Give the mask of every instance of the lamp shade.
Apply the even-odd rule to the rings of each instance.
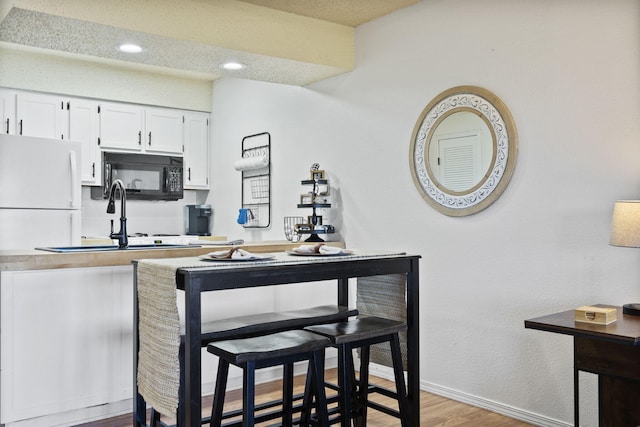
[[[610,240],[610,245],[626,247],[640,247],[640,200],[628,200],[626,201],[616,201],[614,207],[611,229]]]

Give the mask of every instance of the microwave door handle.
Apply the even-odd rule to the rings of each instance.
[[[163,192],[166,193],[168,192],[169,186],[169,174],[166,169],[163,169],[163,173],[164,183]]]

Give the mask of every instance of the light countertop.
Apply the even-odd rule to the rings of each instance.
[[[207,245],[201,246],[160,249],[117,250],[100,252],[59,253],[35,250],[0,251],[0,271],[14,271],[94,267],[128,265],[135,259],[166,258],[193,257],[220,250],[231,249],[234,245]],[[282,252],[299,246],[305,242],[292,243],[287,241],[266,241],[264,242],[247,242],[238,246],[250,252],[260,253],[273,252]],[[344,248],[344,242],[326,242],[326,244]]]

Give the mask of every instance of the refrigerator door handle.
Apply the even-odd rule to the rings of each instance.
[[[78,186],[74,184],[78,183],[78,174],[77,165],[76,152],[72,150],[69,151],[70,169],[70,194],[71,196],[69,206],[71,208],[79,208],[79,199],[80,195]]]
[[[70,214],[70,228],[69,233],[70,231],[69,239],[70,245],[75,246],[81,244],[81,216],[79,211],[72,211]]]

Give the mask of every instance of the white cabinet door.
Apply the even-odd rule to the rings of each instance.
[[[149,107],[145,108],[145,142],[144,151],[152,153],[183,154],[183,118],[182,111],[178,110]]]
[[[144,110],[141,106],[119,103],[113,103],[101,102],[99,108],[99,144],[102,149],[112,149],[130,151],[141,151],[144,128]]]
[[[17,132],[19,135],[59,139],[66,139],[68,136],[68,114],[67,105],[68,99],[60,96],[23,92],[18,92],[16,99]]]
[[[184,189],[209,189],[209,119],[210,115],[208,113],[184,112],[184,142],[185,146],[184,155]]]
[[[5,89],[0,89],[0,116],[1,120],[0,127],[0,133],[7,134],[15,134],[15,107],[16,91]]]
[[[71,99],[69,113],[69,139],[75,141],[80,141],[82,145],[80,164],[82,184],[101,186],[101,154],[98,145],[98,101],[79,99]]]
[[[121,377],[120,370],[131,369],[131,364],[116,366],[122,361],[121,357],[114,358],[114,354],[122,354],[120,341],[125,334],[131,340],[130,330],[122,331],[123,310],[131,311],[131,307],[122,305],[119,287],[114,289],[113,268],[109,267],[10,272],[2,272],[0,278],[0,318],[2,329],[0,354],[1,414],[0,424],[107,403],[122,395],[114,391],[114,377]]]

